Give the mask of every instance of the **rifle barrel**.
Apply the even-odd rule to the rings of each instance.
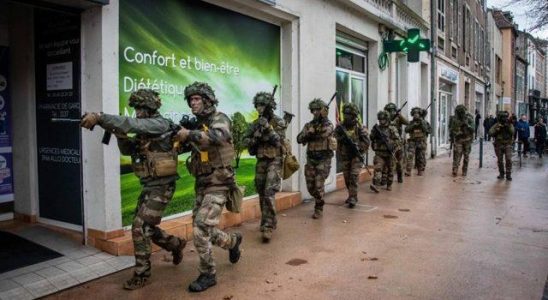
[[[80,123],[81,121],[81,119],[77,119],[63,118],[50,118],[51,122],[65,122],[76,123]]]

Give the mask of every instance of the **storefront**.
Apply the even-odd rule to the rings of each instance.
[[[458,71],[442,63],[438,63],[438,72],[439,76],[438,81],[438,97],[439,101],[438,108],[438,130],[437,135],[438,147],[448,147],[450,142],[449,135],[449,119],[452,114],[457,104],[458,95],[457,94],[458,89],[459,75]]]

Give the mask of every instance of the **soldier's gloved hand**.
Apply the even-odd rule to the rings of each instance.
[[[184,143],[188,138],[190,132],[191,131],[183,127],[177,132],[177,136],[180,141]]]
[[[307,129],[307,134],[314,134],[316,132],[314,127],[313,126],[309,126]]]
[[[264,128],[267,128],[269,124],[268,119],[264,117],[260,117],[258,121],[259,125]]]
[[[88,113],[86,112],[83,116],[81,120],[80,126],[86,128],[86,129],[90,129],[94,127],[94,126],[98,124],[100,117],[100,113],[96,113],[94,112]]]

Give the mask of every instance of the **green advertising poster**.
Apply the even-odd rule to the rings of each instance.
[[[128,106],[128,100],[131,93],[141,88],[150,88],[158,91],[162,99],[161,114],[177,123],[183,114],[189,114],[190,110],[184,98],[184,87],[195,81],[207,82],[212,86],[219,101],[218,109],[230,116],[236,112],[242,113],[249,122],[253,119],[254,113],[252,98],[258,91],[271,91],[274,85],[280,83],[280,27],[216,6],[198,0],[120,0],[120,39],[119,50],[120,71],[119,75],[120,111],[121,115],[134,116],[134,110]],[[139,180],[131,171],[129,157],[121,157],[121,170],[122,216],[124,225],[130,225],[140,190]],[[166,210],[165,215],[171,215],[192,209],[194,198],[193,186],[194,181],[185,168],[184,163],[180,163],[179,170],[181,178],[177,183],[177,190],[173,200]],[[253,178],[255,161],[251,158],[243,158],[237,171],[237,179],[240,185],[246,185],[246,195],[254,194]]]

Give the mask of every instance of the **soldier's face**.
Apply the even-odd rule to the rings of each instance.
[[[149,111],[143,108],[135,108],[136,118],[147,118],[149,116],[148,112]]]
[[[321,117],[321,109],[312,109],[311,111],[312,115],[313,113],[314,119],[317,119]]]
[[[266,106],[261,104],[259,104],[255,106],[256,109],[259,114],[260,115],[261,115],[265,112],[266,108]]]
[[[413,116],[414,121],[415,120],[419,120],[420,118],[420,117],[419,113],[414,113]]]
[[[384,118],[383,119],[379,119],[379,124],[384,125],[386,125],[388,120]]]
[[[344,123],[351,125],[355,125],[357,122],[357,118],[352,113],[348,112],[344,112],[343,117],[344,115]]]
[[[200,114],[204,109],[204,102],[202,96],[198,95],[192,95],[194,96],[190,96],[190,100],[189,101],[191,110],[193,114]]]

